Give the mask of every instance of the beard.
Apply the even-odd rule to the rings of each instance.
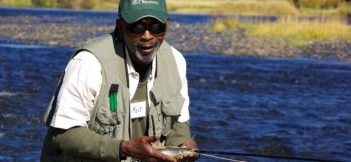
[[[152,54],[147,55],[143,55],[138,49],[138,44],[136,43],[133,44],[133,48],[134,56],[138,61],[139,62],[143,64],[149,64],[153,61],[157,54],[157,52],[159,49],[161,45],[160,41],[159,43],[158,41]]]

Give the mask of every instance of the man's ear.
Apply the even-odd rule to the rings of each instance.
[[[167,34],[167,31],[169,27],[170,23],[170,18],[168,16],[167,19],[165,26],[166,24],[166,29],[165,33]]]
[[[122,23],[123,23],[121,18],[117,19],[116,20],[116,26],[121,27],[122,27]]]
[[[123,29],[123,23],[124,23],[122,19],[120,18],[121,19],[117,19],[116,22],[116,29],[120,31],[121,33],[123,31],[122,27]]]

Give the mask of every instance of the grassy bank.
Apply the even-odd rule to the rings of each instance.
[[[116,10],[118,4],[118,0],[66,0],[0,0],[0,4],[1,6],[22,7],[34,7],[55,8],[59,8],[78,9],[84,9],[105,10]]]
[[[351,40],[351,27],[344,18],[338,17],[326,17],[314,20],[297,18],[298,17],[281,17],[278,21],[274,22],[260,21],[249,21],[243,22],[238,20],[238,18],[225,19],[221,19],[215,20],[213,28],[214,32],[237,32],[240,30],[249,36],[264,37],[276,37],[285,38],[290,40],[292,45],[301,46],[306,45],[311,42],[316,41],[324,41],[331,40],[335,38],[347,40]]]
[[[216,52],[221,53],[241,53],[246,51],[234,51],[237,49],[250,49],[253,47],[258,48],[256,44],[262,44],[262,49],[263,47],[281,43],[298,48],[316,42],[323,42],[333,40],[347,41],[351,40],[351,26],[346,23],[345,16],[351,16],[351,0],[190,0],[167,0],[170,12],[185,13],[203,13],[241,15],[271,15],[280,16],[279,20],[274,22],[260,21],[251,22],[245,21],[239,21],[238,18],[222,19],[214,20],[214,24],[208,24],[207,31],[210,27],[212,33],[220,33],[223,40],[229,35],[234,35],[235,39],[229,39],[222,44],[232,44],[232,47],[227,49],[221,48]],[[103,9],[116,10],[118,2],[118,0],[26,0],[0,0],[0,5],[13,6],[31,6],[58,7],[78,9]],[[236,47],[237,42],[249,38],[247,42],[254,42],[255,45],[248,47]],[[313,21],[300,18],[306,15],[316,15],[321,17]],[[258,51],[259,55],[266,52]],[[272,49],[271,51],[265,53],[272,53]],[[219,46],[217,44],[212,46]]]
[[[12,6],[23,7],[27,7],[32,6],[32,2],[29,0],[0,0],[0,5],[3,6]]]
[[[213,10],[226,4],[232,2],[231,0],[169,0],[167,1],[168,9],[170,12],[185,13],[213,13]]]
[[[221,14],[251,15],[275,15],[279,16],[294,15],[335,16],[344,16],[351,15],[351,0],[190,0],[167,0],[170,12],[202,13]]]
[[[190,0],[168,0],[169,11],[173,12],[192,13],[200,13],[223,14],[248,15],[275,15],[279,16],[294,15],[312,15],[319,16],[324,15],[333,16],[337,15],[342,16],[351,15],[351,2],[346,0],[234,0]]]
[[[170,12],[185,13],[198,13],[221,14],[259,15],[276,15],[280,16],[291,15],[339,15],[343,16],[347,15],[351,15],[351,0],[167,0],[168,6]],[[115,10],[119,0],[0,0],[0,6],[41,7],[48,7],[63,8],[82,9],[111,10]]]
[[[175,23],[170,24],[166,39],[176,48],[185,52],[203,52],[213,54],[245,55],[256,56],[287,57],[303,57],[323,59],[334,59],[347,60],[351,62],[351,39],[345,40],[338,38],[343,36],[336,36],[329,41],[316,41],[308,43],[304,46],[293,46],[292,38],[285,38],[285,31],[298,31],[302,29],[286,29],[286,25],[282,24],[279,28],[268,28],[267,31],[260,33],[265,27],[249,23],[245,24],[237,20],[237,25],[230,27],[225,26],[223,32],[213,32],[211,23],[205,24],[187,24],[182,25]],[[7,23],[0,24],[0,38],[9,38],[17,43],[34,44],[39,44],[68,47],[76,48],[88,40],[97,36],[113,31],[114,27],[109,24],[95,22],[110,21],[108,17],[92,17],[92,19],[81,19],[82,22],[70,23],[70,20],[75,20],[83,15],[73,15],[58,16],[53,19],[53,16],[15,15],[10,16],[0,15],[0,20]],[[338,27],[336,24],[322,28],[334,28],[336,32],[343,30],[344,26]],[[280,20],[286,23],[297,21],[293,19]],[[312,36],[313,39],[323,37],[316,34],[318,36]],[[305,27],[312,25],[307,23]],[[290,35],[292,37],[299,38],[296,36]],[[256,24],[263,23],[258,21]],[[329,31],[320,31],[324,33]],[[269,33],[278,33],[273,35]],[[317,28],[321,25],[317,24]],[[239,30],[235,28],[239,26]]]

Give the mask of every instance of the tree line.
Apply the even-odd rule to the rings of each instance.
[[[118,3],[118,0],[30,0],[33,6],[40,7],[56,7],[61,8],[80,9],[93,9],[97,7],[95,6],[102,6],[103,3]]]
[[[100,6],[101,9],[103,5],[104,4],[109,3],[118,4],[119,0],[30,0],[33,6],[40,7],[58,7],[62,8],[83,9],[93,9],[98,7],[96,6]],[[306,8],[323,9],[327,9],[336,8],[347,3],[351,4],[351,0],[288,0],[290,1],[298,8],[302,8],[300,7]],[[167,1],[171,1],[173,0],[169,0]]]
[[[337,8],[341,5],[349,4],[350,6],[351,0],[289,0],[292,1],[294,5],[298,8],[305,8],[322,9],[328,9]]]

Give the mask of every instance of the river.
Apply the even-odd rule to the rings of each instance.
[[[333,60],[318,60],[303,58],[284,58],[231,56],[218,54],[212,55],[203,52],[197,53],[184,53],[187,63],[190,101],[191,124],[192,133],[196,138],[200,149],[245,153],[277,155],[346,161],[351,161],[351,63]],[[57,83],[58,78],[74,48],[19,43],[12,39],[0,38],[0,161],[39,161],[40,149],[46,133],[46,128],[41,120],[44,111]],[[84,19],[93,19],[97,17],[112,18],[116,16],[114,12],[98,12],[57,10],[53,11],[37,9],[0,9],[0,15],[6,15],[17,14],[41,16],[52,16],[54,22],[54,17],[69,15],[79,20]],[[211,19],[209,15],[194,15],[172,14],[171,19],[175,21],[190,23],[203,23]],[[229,158],[251,161],[274,161],[273,159],[227,156]],[[198,161],[216,161],[203,156]],[[113,25],[114,20],[103,22]]]

